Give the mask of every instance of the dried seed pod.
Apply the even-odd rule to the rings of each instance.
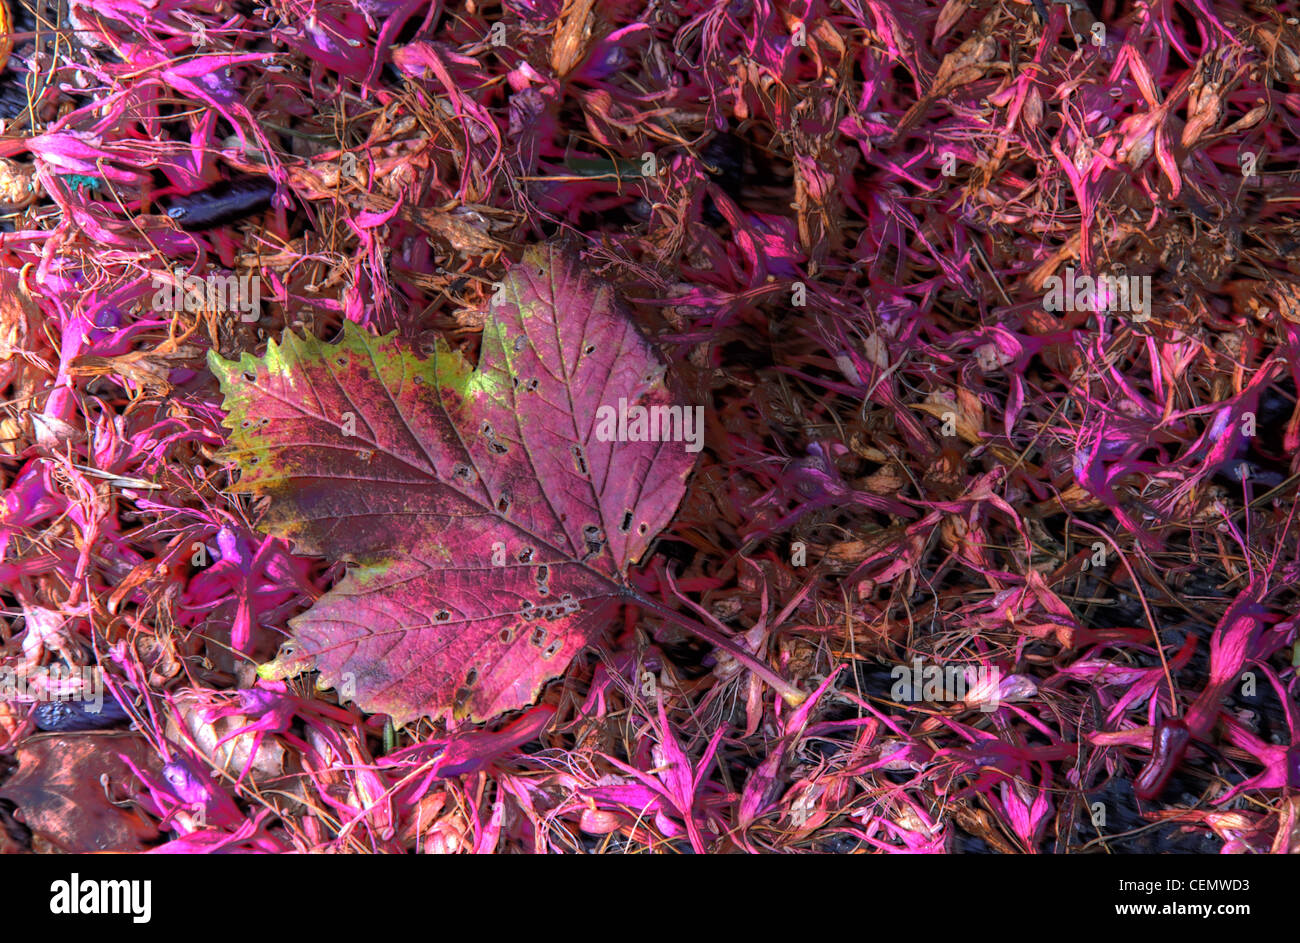
[[[275,184],[265,177],[242,176],[219,182],[208,188],[172,200],[165,214],[176,221],[184,231],[194,232],[207,230],[225,226],[266,209],[276,190]]]
[[[1161,794],[1171,775],[1182,761],[1191,739],[1190,731],[1180,719],[1166,717],[1157,728],[1153,738],[1153,751],[1150,761],[1140,774],[1134,784],[1137,797],[1146,800],[1153,800]]]
[[[555,36],[551,48],[551,65],[557,75],[565,76],[578,65],[586,54],[592,37],[595,23],[595,0],[566,0],[556,22]]]
[[[129,721],[131,716],[111,697],[106,696],[98,712],[92,711],[86,702],[41,702],[34,710],[35,727],[43,731],[79,731],[105,729]]]

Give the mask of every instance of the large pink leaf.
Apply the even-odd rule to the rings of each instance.
[[[633,596],[625,578],[679,504],[694,457],[683,441],[602,441],[597,432],[600,407],[673,405],[660,361],[606,284],[582,272],[577,259],[553,248],[533,248],[508,273],[489,310],[477,369],[443,343],[426,358],[393,335],[378,338],[349,323],[337,345],[287,334],[260,359],[246,353],[238,363],[209,358],[224,391],[230,442],[227,454],[242,471],[234,491],[268,497],[262,530],[293,540],[297,551],[355,563],[342,581],[290,625],[295,639],[263,676],[282,677],[315,665],[323,684],[339,688],[366,711],[390,714],[397,723],[445,712],[478,720],[526,705],[604,628],[613,602]]]

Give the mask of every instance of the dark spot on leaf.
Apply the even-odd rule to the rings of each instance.
[[[477,682],[479,674],[477,667],[471,667],[465,677],[465,684],[467,687],[471,687]]]
[[[473,694],[471,688],[463,687],[456,690],[454,696],[453,707],[456,712],[460,712]]]
[[[526,337],[521,334],[514,339],[512,347],[515,352],[519,352],[523,351],[526,345]]]

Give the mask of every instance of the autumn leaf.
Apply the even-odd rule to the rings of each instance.
[[[349,322],[336,345],[288,333],[259,359],[247,353],[237,363],[209,356],[225,397],[230,458],[241,473],[232,491],[268,498],[260,529],[292,541],[297,551],[353,563],[342,581],[290,624],[293,637],[276,661],[262,667],[263,677],[284,677],[315,666],[322,680],[368,712],[389,714],[399,724],[424,715],[483,720],[525,705],[605,628],[614,603],[634,596],[626,576],[674,514],[695,459],[688,440],[697,416],[670,393],[660,359],[606,284],[584,272],[578,259],[553,248],[533,248],[509,271],[490,304],[477,368],[441,341],[426,357],[393,334],[377,338]],[[622,407],[630,418],[640,406],[677,421],[675,441],[618,441],[610,416]],[[630,422],[625,439],[640,434]]]

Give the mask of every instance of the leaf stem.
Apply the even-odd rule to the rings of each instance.
[[[647,611],[652,612],[706,640],[729,654],[776,690],[790,706],[800,706],[809,696],[778,674],[762,661],[731,638],[706,624],[639,593],[634,592],[627,597],[628,601]]]

